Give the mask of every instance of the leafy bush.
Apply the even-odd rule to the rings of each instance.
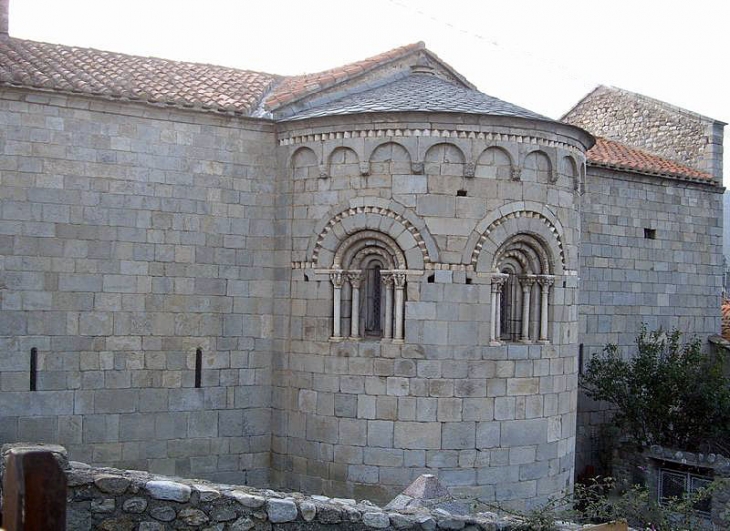
[[[691,451],[722,451],[727,449],[730,432],[730,380],[723,376],[721,360],[713,360],[702,352],[700,341],[697,337],[686,343],[682,343],[682,334],[676,330],[666,333],[660,329],[649,333],[644,326],[636,340],[638,353],[629,359],[622,358],[616,345],[606,345],[602,354],[590,360],[581,385],[592,399],[610,402],[616,409],[615,422],[630,439],[642,446],[654,444]]]

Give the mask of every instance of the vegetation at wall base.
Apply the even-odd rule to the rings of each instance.
[[[644,325],[636,339],[637,353],[629,358],[623,357],[616,345],[607,345],[601,353],[589,361],[581,386],[591,398],[612,404],[616,410],[614,422],[628,439],[640,446],[659,445],[692,451],[729,453],[730,445],[730,380],[723,375],[721,359],[715,359],[704,353],[699,338],[694,338],[687,342],[682,341],[682,333],[676,329],[669,332],[660,329],[649,332]]]

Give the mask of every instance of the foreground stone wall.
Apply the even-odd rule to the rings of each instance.
[[[66,472],[68,485],[67,526],[68,531],[162,531],[177,529],[212,531],[254,531],[303,529],[318,531],[346,529],[354,531],[383,530],[457,530],[507,531],[518,529],[520,521],[514,517],[501,517],[494,513],[454,514],[444,509],[413,508],[400,511],[384,509],[368,501],[320,496],[305,496],[299,493],[287,493],[154,475],[145,472],[91,467],[85,463],[68,462],[64,447],[53,446],[42,449],[51,450]],[[558,528],[565,531],[583,529],[579,525],[561,523]],[[15,445],[15,450],[40,449],[36,447]],[[3,447],[3,456],[12,449],[10,444]],[[2,467],[0,467],[0,485],[2,481]]]
[[[272,245],[275,160],[271,125],[234,118],[159,109],[148,106],[4,89],[0,95],[1,200],[0,267],[2,306],[0,321],[0,441],[31,440],[64,443],[73,458],[92,463],[242,482],[262,483],[267,475],[270,434],[270,365],[275,259]],[[36,391],[29,391],[31,350],[37,353]],[[197,349],[201,350],[201,388],[194,388]]]
[[[290,342],[274,370],[272,462],[275,484],[299,490],[386,501],[423,473],[436,473],[455,495],[523,506],[536,503],[572,486],[576,404],[577,274],[580,172],[585,152],[574,130],[553,130],[541,123],[512,124],[475,117],[424,117],[390,116],[359,121],[347,118],[323,124],[289,124],[279,133],[281,173],[291,174],[292,263]],[[366,335],[352,339],[351,285],[342,287],[342,339],[333,338],[333,286],[330,274],[345,241],[364,232],[391,244],[406,269],[404,339]],[[538,342],[537,306],[532,306],[531,341],[490,344],[491,279],[498,250],[508,238],[521,234],[535,235],[550,257],[555,281],[550,290],[548,341]],[[540,303],[536,289],[532,303]]]
[[[689,340],[694,334],[703,339],[720,331],[720,295],[722,287],[722,189],[709,185],[684,183],[677,180],[645,177],[589,167],[587,189],[582,206],[580,318],[580,342],[583,346],[584,363],[610,343],[618,345],[625,353],[631,353],[643,322],[649,330],[660,328],[681,330]],[[582,395],[579,404],[578,458],[577,471],[582,474],[586,465],[598,466],[600,430],[610,414],[603,405],[593,403]],[[645,230],[654,231],[654,239],[645,237]]]

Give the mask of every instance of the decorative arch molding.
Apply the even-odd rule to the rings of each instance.
[[[499,250],[506,241],[519,235],[529,235],[542,243],[543,248],[549,250],[552,257],[552,271],[556,274],[561,274],[566,268],[566,264],[563,227],[555,215],[543,204],[527,202],[515,202],[494,211],[478,223],[468,240],[462,259],[463,263],[472,267],[477,271],[481,270],[485,271],[493,269],[493,261]]]
[[[389,236],[381,232],[372,230],[363,230],[354,233],[341,242],[334,256],[332,269],[349,269],[352,264],[359,266],[358,259],[368,254],[376,254],[383,257],[392,269],[407,269],[407,264],[405,256],[397,243]]]
[[[527,274],[552,274],[554,271],[554,265],[552,259],[545,249],[545,243],[531,234],[519,234],[507,239],[500,247],[494,255],[491,270],[498,273],[504,260],[508,258],[512,258],[518,261]]]
[[[315,234],[311,240],[307,251],[308,263],[295,265],[295,267],[314,267],[327,268],[331,266],[341,241],[360,231],[369,230],[377,231],[387,236],[397,243],[404,255],[409,269],[424,269],[439,261],[439,251],[435,241],[429,232],[424,221],[398,202],[379,198],[356,198],[347,203],[341,204],[330,210],[315,227]]]

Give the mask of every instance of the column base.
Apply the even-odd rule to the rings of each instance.
[[[331,342],[342,342],[345,338],[341,336],[333,336],[329,338],[330,343]]]
[[[489,346],[501,346],[502,344],[502,342],[500,341],[490,341],[489,344]]]
[[[550,341],[546,339],[542,339],[537,341],[538,344],[550,344]]]
[[[526,344],[532,344],[534,343],[533,340],[527,339],[521,339],[520,338],[519,343]]]
[[[394,344],[403,344],[405,343],[404,339],[393,339],[392,342]]]

